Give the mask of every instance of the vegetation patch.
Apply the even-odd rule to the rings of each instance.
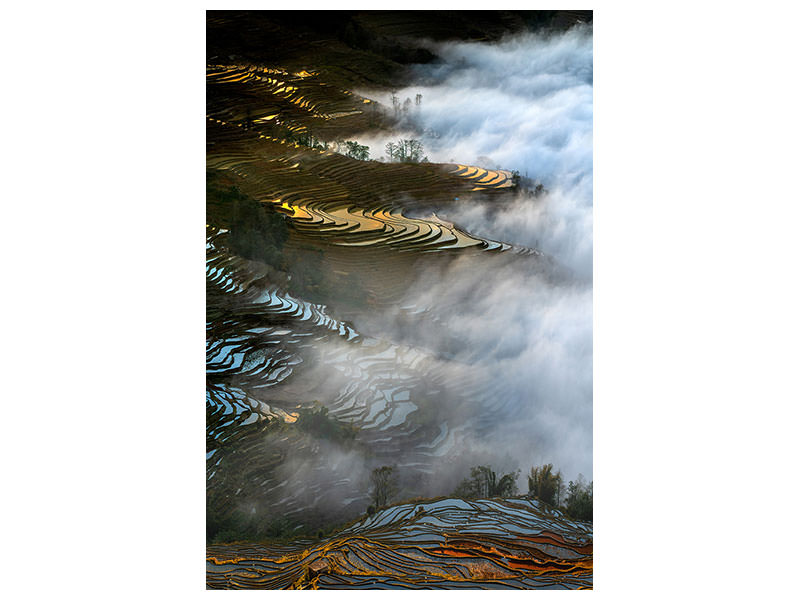
[[[212,225],[229,230],[229,246],[234,253],[246,259],[260,261],[280,270],[284,264],[282,249],[289,235],[289,227],[286,217],[276,212],[271,206],[257,202],[245,194],[235,185],[225,184],[229,179],[212,170],[208,170],[206,178],[206,192],[207,222]]]

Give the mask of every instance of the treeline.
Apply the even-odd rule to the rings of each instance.
[[[351,158],[364,161],[370,160],[370,148],[353,140],[339,140],[328,142],[317,137],[310,131],[305,131],[297,134],[289,133],[284,136],[289,142],[319,150],[332,150]],[[426,163],[430,161],[424,153],[424,145],[420,139],[400,139],[396,141],[388,142],[385,146],[386,157],[376,159],[380,161],[410,163]]]
[[[290,141],[312,148],[320,150],[332,150],[354,159],[366,161],[370,159],[369,147],[352,140],[338,140],[330,143],[317,138],[310,132],[305,132],[296,136],[291,136]],[[410,163],[426,163],[430,161],[424,153],[423,143],[418,139],[400,139],[396,141],[388,142],[385,146],[386,158],[380,156],[379,161]]]
[[[528,476],[528,496],[536,499],[554,508],[560,509],[573,518],[591,521],[593,517],[592,500],[593,482],[587,483],[580,473],[576,480],[565,483],[560,471],[553,473],[553,464],[546,464],[538,467],[532,467]],[[452,494],[464,498],[499,497],[510,497],[518,495],[517,480],[521,471],[504,474],[499,477],[489,466],[478,466],[471,469],[470,477],[463,480]]]
[[[588,521],[593,521],[593,482],[587,483],[580,473],[575,481],[569,481],[566,485],[560,471],[553,473],[553,464],[546,464],[538,467],[532,467],[528,476],[528,497],[536,499],[554,508],[560,509],[572,518]],[[513,497],[519,495],[517,483],[521,471],[499,475],[489,466],[480,465],[471,468],[469,477],[464,479],[453,492],[453,496],[469,499],[500,497]],[[393,467],[383,466],[372,471],[371,480],[371,497],[372,503],[367,510],[368,515],[387,505],[398,490]]]
[[[311,131],[307,131],[301,134],[286,136],[289,141],[311,148],[322,150],[331,150],[352,158],[365,161],[370,159],[369,147],[352,140],[338,140],[331,142],[324,141],[317,137]]]
[[[507,497],[517,495],[518,491],[516,481],[520,472],[510,473],[503,475],[498,479],[497,474],[488,466],[476,466],[471,469],[470,477],[463,480],[454,491],[453,495],[464,498]]]

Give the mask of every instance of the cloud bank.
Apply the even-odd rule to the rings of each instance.
[[[530,33],[514,36],[495,44],[467,43],[428,44],[443,62],[417,66],[415,73],[420,84],[396,91],[401,101],[422,94],[421,104],[412,104],[405,116],[401,116],[401,132],[363,137],[359,141],[370,146],[372,158],[383,156],[385,144],[400,137],[415,137],[421,140],[431,162],[473,164],[512,170],[544,184],[551,196],[539,203],[522,202],[487,212],[487,206],[465,202],[463,208],[450,216],[475,233],[486,231],[490,238],[538,247],[585,277],[591,277],[592,249],[592,174],[593,74],[592,35],[589,27],[576,27],[564,33],[545,36]],[[391,108],[390,94],[377,95],[380,102]],[[365,89],[364,95],[376,97]]]
[[[463,43],[429,44],[443,62],[416,68],[418,84],[396,92],[401,101],[422,94],[422,102],[400,117],[408,132],[359,140],[371,146],[373,159],[386,142],[401,137],[422,138],[429,160],[512,169],[543,183],[549,192],[541,198],[522,192],[509,202],[475,196],[461,200],[440,215],[465,230],[488,238],[541,249],[568,273],[554,280],[535,259],[493,262],[464,258],[445,266],[423,268],[416,284],[410,287],[400,306],[414,306],[425,318],[411,330],[392,313],[356,320],[355,326],[374,336],[388,335],[404,343],[421,346],[453,361],[452,381],[464,375],[462,365],[468,364],[474,379],[482,381],[482,389],[473,399],[453,397],[447,405],[456,424],[460,410],[471,423],[458,438],[460,465],[449,461],[438,478],[442,489],[453,484],[445,473],[468,474],[468,465],[492,463],[498,469],[522,468],[524,474],[532,465],[551,462],[572,480],[580,473],[592,479],[592,36],[587,27],[549,36],[519,35],[494,44]],[[389,96],[378,99],[391,107]],[[523,476],[519,483],[522,490],[527,488]]]

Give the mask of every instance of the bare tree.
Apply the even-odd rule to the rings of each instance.
[[[390,161],[419,163],[420,162],[427,162],[427,157],[422,156],[423,146],[422,141],[415,139],[401,139],[396,142],[398,143],[390,142],[386,144],[386,153]]]
[[[388,142],[385,147],[387,156],[388,156],[390,161],[394,161],[397,154],[397,144],[392,142]]]
[[[421,141],[416,139],[409,140],[403,140],[408,146],[407,157],[410,162],[420,162],[422,158],[423,145]]]

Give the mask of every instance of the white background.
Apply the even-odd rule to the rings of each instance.
[[[595,593],[612,598],[750,594],[765,598],[796,594],[798,366],[798,156],[797,9],[783,3],[664,3],[658,8],[617,1],[594,12],[595,65],[594,362]],[[3,226],[3,584],[4,597],[191,597],[204,592],[205,411],[204,406],[204,81],[205,13],[192,2],[87,3],[5,8],[0,28],[2,54]],[[401,6],[360,2],[334,8],[434,8],[429,2],[406,2]],[[575,8],[575,4],[506,2],[502,8]],[[276,8],[275,3],[217,3],[214,8]],[[435,8],[500,8],[473,4],[437,2]]]

